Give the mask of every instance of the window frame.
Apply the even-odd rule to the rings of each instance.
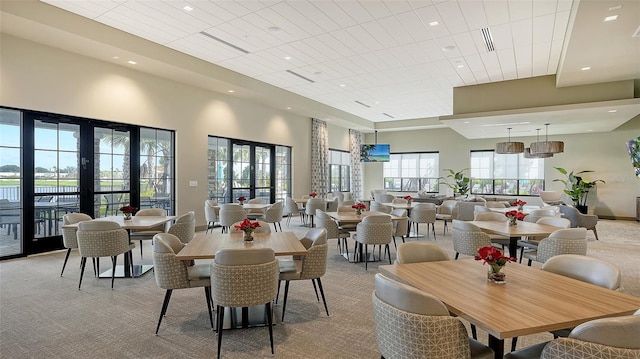
[[[388,191],[414,193],[424,191],[428,193],[439,193],[439,161],[440,151],[425,151],[421,152],[395,152],[390,154],[390,161],[383,164],[383,175],[384,189]],[[421,162],[431,160],[435,160],[435,164],[433,170],[426,167],[422,170]],[[421,176],[422,171],[427,171],[431,172],[432,176]],[[424,155],[435,155],[432,159]],[[425,186],[430,187],[425,191]],[[397,164],[399,167],[392,167]],[[411,173],[416,173],[412,177]],[[396,177],[393,175],[395,170]],[[411,165],[412,160],[414,165]]]
[[[540,191],[544,190],[545,186],[544,169],[544,158],[524,158],[524,154],[498,154],[493,150],[470,150],[470,194],[475,195],[525,196],[538,196]],[[528,171],[537,168],[538,176],[524,175],[524,171]],[[526,165],[527,160],[529,162],[536,162],[537,166]],[[478,156],[474,160],[474,154],[481,154],[484,156]],[[483,188],[483,190],[478,190],[478,187]],[[481,166],[479,162],[483,162]]]

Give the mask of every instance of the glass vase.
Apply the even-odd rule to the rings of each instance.
[[[506,283],[506,279],[505,266],[494,265],[490,265],[487,272],[487,280],[498,284],[502,284]]]
[[[132,216],[132,214],[128,212],[125,212],[124,215],[124,219],[127,220],[131,220]]]
[[[252,242],[253,240],[253,231],[244,231],[244,241],[247,242]]]
[[[356,209],[355,213],[357,214],[355,215],[361,215],[362,214],[362,210],[360,209]]]
[[[515,216],[511,217],[509,217],[509,226],[516,226],[517,224],[517,220]]]
[[[518,211],[523,211],[523,205],[518,205]]]

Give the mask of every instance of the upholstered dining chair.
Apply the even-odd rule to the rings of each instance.
[[[258,219],[264,219],[266,209],[248,209],[247,211],[246,209],[247,217],[253,220]],[[247,204],[265,204],[267,203],[265,199],[263,198],[252,198],[247,201]]]
[[[345,201],[340,202],[339,206],[351,206],[355,204],[357,202],[353,200],[343,200]]]
[[[212,328],[214,327],[212,314],[210,267],[208,264],[199,264],[188,267],[184,261],[176,259],[176,255],[185,245],[179,238],[174,235],[167,233],[160,233],[153,236],[153,258],[155,279],[158,286],[166,291],[155,333],[157,335],[163,318],[165,315],[174,289],[183,289],[200,287],[204,288],[210,322]]]
[[[586,228],[570,228],[568,229],[559,229],[551,233],[548,237],[543,239],[539,242],[537,250],[524,253],[523,257],[528,259],[528,265],[530,266],[533,260],[544,264],[551,257],[563,254],[574,254],[586,256],[587,252]]]
[[[326,205],[326,211],[329,212],[336,212],[339,205],[339,202],[338,197],[334,197],[332,198],[327,200]]]
[[[162,233],[166,231],[166,224],[161,224],[151,228],[143,230],[130,230],[130,240],[138,240],[140,245],[140,253],[142,258],[143,254],[143,250],[142,246],[143,240],[152,240],[155,234]],[[136,212],[135,216],[166,216],[166,210],[161,208],[145,208],[147,209],[142,209]]]
[[[381,203],[381,202],[374,201],[370,203],[370,211],[375,211],[383,213],[387,213],[387,214],[391,212],[392,208]]]
[[[372,296],[377,345],[382,357],[386,359],[405,358],[451,359],[470,358],[476,358],[487,359],[494,358],[493,350],[477,341],[468,337],[466,329],[459,318],[452,317],[444,304],[437,298],[430,294],[386,277],[378,273],[375,277],[375,289]]]
[[[598,216],[580,213],[575,207],[568,206],[559,206],[559,210],[562,214],[563,218],[568,218],[571,222],[571,228],[582,227],[592,231],[597,241],[598,237],[596,227],[598,220]]]
[[[323,228],[316,228],[308,231],[300,241],[307,250],[307,253],[299,259],[287,260],[283,260],[279,261],[279,269],[280,273],[279,277],[278,292],[282,281],[285,281],[284,295],[281,320],[284,321],[290,281],[303,280],[311,280],[319,302],[317,289],[319,289],[321,294],[327,316],[329,315],[326,299],[322,285],[321,278],[326,272],[328,247],[327,238],[327,231]]]
[[[537,209],[532,211],[528,214],[527,214],[523,220],[523,221],[533,223],[537,223],[537,222],[540,218],[551,217],[560,217],[559,213],[556,211],[557,207],[547,207],[549,208]]]
[[[553,205],[557,205],[565,203],[561,200],[561,199],[563,192],[561,191],[540,191],[539,196],[542,202],[546,204]]]
[[[453,211],[452,218],[454,219],[466,221],[472,221],[474,218],[475,207],[484,205],[484,202],[475,202],[457,201],[456,205]]]
[[[337,245],[338,249],[342,252],[343,247],[348,257],[348,246],[347,239],[350,234],[348,229],[344,229],[339,226],[333,218],[332,218],[323,211],[317,208],[316,213],[316,228],[322,228],[326,231],[326,235],[327,239],[337,239]]]
[[[282,231],[281,222],[283,219],[283,213],[284,207],[283,202],[276,202],[268,208],[265,212],[264,220],[265,222],[273,224],[274,231],[277,231],[279,225],[280,231]]]
[[[216,253],[214,261],[211,265],[211,288],[212,300],[217,306],[217,322],[218,340],[217,357],[220,358],[224,318],[224,308],[250,307],[260,305],[265,305],[265,316],[267,320],[272,354],[274,354],[272,323],[272,310],[271,303],[276,298],[279,274],[279,266],[272,248],[244,248],[242,249],[222,249]]]
[[[353,205],[341,205],[337,207],[337,212],[347,212],[354,213],[355,211],[355,209],[351,206]]]
[[[440,206],[437,210],[436,215],[436,220],[441,220],[444,222],[443,235],[446,235],[446,230],[447,232],[448,227],[447,223],[452,221],[453,211],[456,205],[457,201],[453,200],[444,200]]]
[[[385,254],[388,253],[389,259],[389,264],[391,264],[391,257],[389,245],[391,241],[393,233],[393,227],[390,215],[370,215],[363,218],[361,222],[356,225],[356,233],[354,237],[357,243],[358,247],[364,246],[365,271],[368,267],[368,245],[374,245],[385,246]]]
[[[415,226],[415,232],[417,237],[419,234],[419,225],[422,223],[426,223],[427,227],[427,239],[429,236],[429,228],[431,225],[431,230],[433,234],[435,241],[436,237],[435,229],[436,215],[436,210],[435,206],[431,203],[417,203],[412,209],[410,215],[411,227]]]
[[[508,218],[504,214],[490,211],[488,212],[480,211],[482,212],[476,212],[474,218],[475,221],[488,221],[507,222]],[[491,243],[500,245],[504,250],[505,246],[509,246],[510,238],[508,237],[496,234],[490,234]],[[481,208],[487,208],[485,207],[478,207]]]
[[[62,232],[63,244],[67,250],[65,258],[60,276],[63,276],[64,271],[69,257],[72,249],[77,249],[78,245],[76,231],[77,233],[77,228],[62,228]],[[92,217],[86,214],[82,213],[71,213],[63,215],[63,224],[66,225],[78,223],[82,221],[88,221],[92,220]],[[95,261],[94,264],[95,267]]]
[[[404,205],[408,204],[408,200],[403,198],[395,198],[390,202],[393,204]]]
[[[229,232],[229,229],[234,223],[239,222],[247,218],[247,215],[245,211],[242,206],[236,203],[228,203],[220,206],[220,224],[222,228],[221,230],[223,234],[224,233]]]
[[[271,229],[269,223],[268,223],[264,221],[252,221],[254,222],[258,222],[260,226],[255,228],[254,233],[271,233]],[[234,223],[230,226],[230,233],[241,232],[243,231],[234,227],[239,226],[242,222],[243,221],[241,221]]]
[[[399,220],[393,221],[393,234],[392,238],[393,238],[394,247],[397,249],[396,237],[400,237],[405,244],[405,236],[407,236],[409,225],[409,218],[407,214],[407,210],[403,209],[393,209],[390,214],[402,218]]]
[[[170,226],[167,232],[172,234],[179,238],[182,243],[188,243],[194,238],[195,234],[195,214],[193,211],[189,211],[176,219],[174,224]]]
[[[305,215],[309,217],[310,219],[310,226],[314,228],[314,221],[315,213],[317,209],[320,209],[324,211],[326,208],[326,203],[324,199],[320,198],[309,198],[305,206]]]
[[[403,264],[423,262],[442,261],[450,260],[448,254],[436,244],[429,242],[408,242],[400,245],[397,250],[397,257],[395,262],[398,264]]]
[[[219,221],[219,214],[220,208],[217,201],[211,200],[206,200],[204,205],[205,217],[207,224],[205,233],[207,233],[215,227],[215,223]]]
[[[453,248],[455,252],[455,259],[458,259],[460,253],[475,257],[479,248],[492,245],[491,239],[489,235],[485,233],[478,227],[471,223],[453,219],[453,231],[452,236]]]
[[[126,230],[121,228],[118,223],[110,221],[96,220],[79,222],[77,234],[78,246],[81,258],[81,268],[78,288],[80,290],[87,257],[99,259],[101,257],[111,257],[112,261],[112,277],[111,288],[113,289],[116,268],[117,256],[123,254],[129,257],[129,262],[132,266],[132,257],[131,250],[136,246],[130,243],[129,236]],[[96,273],[99,273],[99,261],[97,265]]]
[[[287,197],[285,200],[284,211],[282,215],[287,217],[287,226],[289,226],[290,225],[291,217],[295,215],[298,215],[302,222],[302,220],[303,216],[301,212],[301,209],[292,197]]]
[[[523,240],[518,240],[518,245],[520,248],[520,262],[521,264],[525,250],[533,250],[538,248],[539,242],[545,237],[528,237]],[[542,217],[535,222],[538,224],[540,224],[552,226],[560,228],[570,228],[571,224],[569,220],[564,218],[558,217]]]
[[[390,203],[396,198],[393,195],[385,193],[376,193],[374,197],[374,202],[383,203]]]

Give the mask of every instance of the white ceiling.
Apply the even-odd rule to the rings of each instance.
[[[496,133],[496,124],[525,121],[501,117],[513,115],[508,113],[480,117],[473,125],[459,126],[458,120],[432,121],[441,117],[452,115],[453,87],[556,74],[558,87],[640,78],[640,38],[630,37],[640,24],[640,0],[579,2],[568,0],[357,0],[280,1],[232,0],[216,1],[194,0],[112,0],[108,1],[42,0],[47,3],[162,45],[270,84],[372,122],[424,119],[426,126],[438,127],[444,124],[470,138],[480,138],[479,131],[493,126]],[[596,131],[609,131],[640,113],[640,102],[636,102],[611,115],[607,126],[591,127]],[[488,51],[482,39],[481,28],[490,28],[496,51]],[[550,118],[532,118],[533,122],[523,135],[530,135]],[[567,131],[585,132],[584,124],[572,124]],[[604,15],[620,14],[617,21],[603,22]],[[577,114],[564,109],[558,109],[564,116]],[[583,66],[592,66],[590,71],[580,71]],[[548,115],[556,112],[548,108]]]

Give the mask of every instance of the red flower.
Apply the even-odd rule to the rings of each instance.
[[[309,196],[313,198],[315,198],[318,194],[314,191],[310,193]]]
[[[409,201],[413,199],[410,195],[408,195],[402,198],[406,199],[405,200]]]
[[[242,196],[238,198],[238,201],[244,201],[247,199],[243,196]]]
[[[234,228],[238,230],[247,231],[251,231],[260,226],[259,222],[251,222],[249,219],[245,218],[239,225],[235,225]]]
[[[502,252],[498,248],[491,246],[487,246],[478,249],[478,255],[475,256],[475,260],[484,260],[483,264],[486,263],[492,265],[504,266],[508,262],[515,262],[516,258],[504,256]]]
[[[363,210],[366,209],[366,205],[363,203],[357,203],[351,206],[353,207],[351,208]]]
[[[137,208],[129,205],[128,205],[120,208],[119,210],[124,213],[133,213],[137,211]]]
[[[513,203],[517,206],[524,205],[528,202],[526,202],[522,200],[517,200]]]
[[[505,213],[505,216],[509,218],[514,217],[518,220],[522,220],[525,218],[525,214],[521,212],[514,210],[512,210]]]

